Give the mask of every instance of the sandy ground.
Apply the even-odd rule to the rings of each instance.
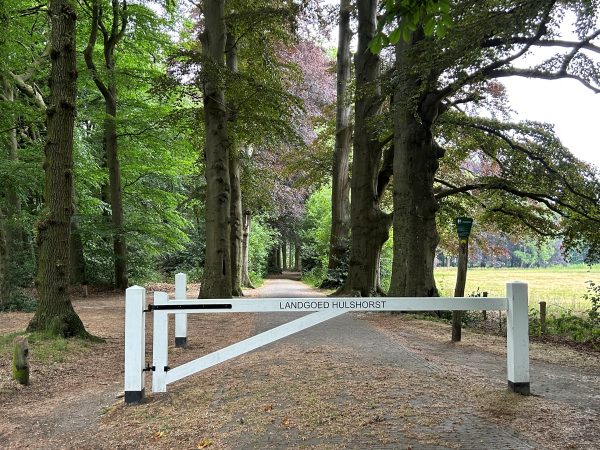
[[[76,345],[58,361],[44,361],[32,353],[32,385],[22,388],[9,379],[9,356],[0,357],[0,448],[62,449],[201,448],[524,448],[600,448],[600,359],[597,355],[537,342],[531,345],[532,396],[520,396],[506,391],[505,362],[505,338],[463,331],[463,343],[451,344],[448,325],[414,319],[405,315],[347,314],[169,386],[167,394],[148,395],[145,404],[125,407],[122,400],[124,299],[121,295],[99,295],[73,301],[89,332],[107,339],[104,344]],[[265,314],[202,314],[190,315],[188,349],[169,349],[169,364],[174,366],[299,316],[291,313]],[[295,280],[271,279],[262,288],[248,293],[251,297],[275,297],[318,296],[325,295]],[[0,314],[0,335],[24,329],[30,317],[27,313]],[[146,391],[150,393],[150,376],[146,377]],[[151,360],[150,345],[147,345],[147,361]],[[156,287],[171,291],[170,285]]]

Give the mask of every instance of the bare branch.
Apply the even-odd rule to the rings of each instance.
[[[562,79],[574,79],[595,93],[600,93],[600,87],[595,87],[587,80],[576,75],[567,73],[565,69],[557,72],[549,72],[536,69],[505,68],[491,71],[487,74],[493,78],[499,78],[513,76],[551,80]]]

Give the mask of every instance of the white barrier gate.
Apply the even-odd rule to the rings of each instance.
[[[188,376],[350,311],[400,311],[507,310],[507,376],[509,390],[526,395],[530,393],[529,368],[528,298],[528,285],[522,282],[507,283],[506,297],[496,298],[453,297],[398,298],[391,297],[363,298],[348,297],[340,298],[285,298],[202,300],[186,298],[186,274],[178,274],[176,280],[176,300],[169,300],[165,292],[154,292],[154,304],[146,306],[146,293],[144,287],[134,286],[126,289],[125,336],[125,403],[140,403],[144,397],[145,371],[152,371],[152,392],[166,392],[167,385]],[[238,312],[313,312],[297,319],[176,367],[168,366],[168,314],[175,314],[175,337],[177,346],[184,346],[187,338],[187,314],[198,313],[234,313]],[[145,312],[153,312],[153,365],[145,364]]]

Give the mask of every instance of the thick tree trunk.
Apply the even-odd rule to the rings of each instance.
[[[255,288],[249,276],[249,244],[251,225],[251,214],[249,210],[244,213],[243,228],[242,251],[243,258],[242,271],[242,286],[254,289]]]
[[[239,151],[231,146],[229,158],[229,171],[231,190],[230,213],[231,234],[230,239],[231,251],[230,249],[232,294],[234,296],[243,296],[242,287],[242,277],[243,261],[242,244],[243,236],[242,224],[243,220],[242,211],[242,197],[240,181],[240,164],[238,152]],[[238,71],[238,57],[237,53],[236,40],[232,33],[228,33],[226,43],[226,64],[228,69],[231,74],[236,74]],[[229,112],[228,120],[234,123],[236,115],[236,106],[230,99],[227,104]]]
[[[45,330],[56,335],[66,336],[89,336],[72,306],[68,292],[69,280],[69,271],[70,227],[73,210],[72,202],[73,180],[73,135],[76,103],[76,81],[77,77],[75,37],[76,15],[72,0],[52,0],[48,9],[51,22],[51,71],[49,79],[51,102],[47,110],[47,134],[45,148],[45,187],[44,194],[46,210],[43,219],[38,226],[39,261],[38,268],[37,285],[39,296],[38,308],[28,327],[28,331]]]
[[[338,51],[337,56],[337,91],[336,114],[336,132],[332,171],[332,217],[328,269],[328,276],[321,286],[323,288],[338,287],[343,279],[348,267],[348,260],[350,241],[349,235],[350,227],[350,197],[349,158],[352,135],[350,121],[352,109],[347,97],[347,87],[351,77],[350,62],[350,45],[352,34],[350,26],[350,20],[351,4],[350,0],[340,0],[340,7]]]
[[[282,248],[282,270],[285,271],[287,270],[287,242],[285,241],[283,241]]]
[[[401,40],[398,44],[396,61],[398,72],[402,74],[395,98],[394,131],[394,144],[395,150],[393,166],[394,170],[394,237],[392,279],[389,294],[395,296],[437,296],[438,292],[435,283],[433,272],[435,253],[439,240],[435,221],[436,213],[439,207],[433,191],[434,177],[439,165],[438,160],[443,154],[433,139],[431,127],[437,116],[437,105],[426,97],[418,99],[417,106],[410,100],[419,90],[419,81],[415,75],[408,74],[407,70],[413,63],[408,53],[412,43]]]
[[[368,45],[376,32],[376,22],[377,0],[359,0],[357,4],[358,8],[358,47],[355,59],[356,87],[355,114],[355,130],[353,144],[353,171],[351,185],[352,192],[351,211],[351,248],[348,275],[345,285],[339,290],[340,294],[368,296],[377,295],[377,268],[381,248],[389,236],[390,218],[379,209],[378,178],[382,155],[382,146],[378,140],[376,131],[370,122],[373,117],[379,113],[382,101],[378,84],[378,78],[380,74],[380,58],[369,50]]]
[[[207,182],[207,191],[205,212],[206,216],[206,243],[204,277],[201,287],[200,296],[204,298],[230,298],[232,293],[231,274],[230,241],[230,207],[231,191],[229,169],[229,143],[227,129],[227,115],[224,94],[219,74],[223,73],[226,38],[226,29],[224,17],[224,0],[203,0],[205,30],[202,36],[202,49],[205,60],[203,74],[204,102],[204,116],[206,135],[205,164],[205,174]]]

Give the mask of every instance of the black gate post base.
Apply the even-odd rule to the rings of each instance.
[[[509,380],[508,383],[508,388],[513,392],[524,395],[530,395],[530,383],[528,382],[513,382]]]
[[[187,337],[175,337],[175,347],[180,348],[186,348],[187,346]]]
[[[141,403],[144,399],[144,389],[140,390],[142,391],[125,391],[124,396],[124,400],[126,404],[137,403]]]

